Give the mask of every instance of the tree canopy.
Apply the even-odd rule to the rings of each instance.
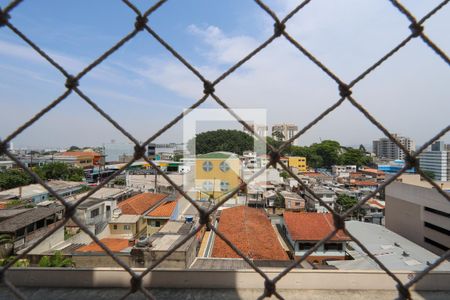
[[[25,185],[27,185],[33,183],[33,180],[24,170],[20,169],[10,169],[0,172],[0,189],[10,189]]]
[[[341,164],[363,166],[372,164],[372,158],[366,155],[365,149],[362,145],[358,148],[345,147],[341,146],[339,142],[332,140],[324,140],[319,143],[315,143],[309,146],[300,146],[290,145],[284,148],[281,154],[289,156],[299,156],[306,157],[308,166],[315,168],[331,168],[331,166]],[[266,143],[262,143],[258,139],[254,145],[254,138],[242,131],[234,130],[216,130],[198,134],[195,139],[191,139],[188,143],[188,149],[192,154],[195,145],[197,154],[202,154],[217,151],[226,151],[241,154],[247,150],[253,150],[260,154],[271,152],[268,144],[277,149],[284,143],[274,133],[274,137],[266,137]]]
[[[83,181],[84,176],[84,172],[82,168],[73,166],[62,162],[52,162],[39,167],[35,167],[34,170],[42,179],[46,180],[55,179],[59,180],[76,181]]]
[[[187,145],[188,149],[191,153],[202,154],[217,151],[223,151],[232,152],[237,154],[242,155],[244,151],[248,150],[252,150],[254,147],[254,138],[247,134],[241,131],[237,130],[229,130],[219,129],[221,130],[210,131],[197,134],[195,138],[190,140]]]
[[[52,162],[54,163],[49,163],[42,166],[34,167],[32,169],[41,179],[46,180],[57,179],[55,180],[78,181],[83,181],[84,177],[84,172],[82,168],[77,167],[61,162]],[[10,189],[34,183],[34,179],[30,176],[22,169],[10,169],[0,172],[0,189]]]

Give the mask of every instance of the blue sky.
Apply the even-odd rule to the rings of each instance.
[[[203,84],[146,32],[141,33],[80,81],[80,89],[140,140],[144,140],[202,96]],[[394,9],[389,1],[361,0],[330,1],[317,0],[312,2],[287,23],[287,31],[344,80],[350,81],[409,34],[407,19]],[[354,88],[354,97],[391,131],[412,137],[420,144],[448,124],[450,108],[450,70],[421,40],[414,40]],[[228,68],[270,36],[273,29],[272,20],[252,1],[173,0],[166,3],[149,18],[150,26],[209,79],[213,80]],[[302,127],[338,99],[336,84],[284,39],[278,39],[216,88],[217,94],[233,108],[267,108],[269,124],[286,121]],[[120,1],[103,0],[87,1],[25,1],[11,13],[11,22],[70,72],[74,75],[133,29],[135,14]],[[0,136],[6,136],[58,96],[64,92],[64,78],[59,72],[37,55],[8,28],[2,27],[0,31]],[[16,147],[63,147],[73,145],[100,145],[111,140],[126,141],[124,137],[77,95],[72,95],[14,140]],[[300,139],[300,144],[308,144],[327,138],[336,139],[347,145],[366,144],[383,135],[347,102]],[[425,32],[445,51],[449,53],[450,7],[446,7],[425,24]],[[411,1],[402,1],[419,19],[440,1]],[[279,16],[283,16],[300,2],[275,0],[266,2]],[[181,141],[181,123],[159,138],[160,142]],[[133,1],[141,10],[148,8],[155,1]],[[210,98],[202,107],[219,107]],[[9,1],[0,1],[2,8]]]

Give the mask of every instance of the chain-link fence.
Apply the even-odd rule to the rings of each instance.
[[[5,154],[66,207],[63,221],[19,255],[0,269],[0,275],[3,282],[17,298],[25,298],[24,294],[8,280],[7,270],[46,238],[61,228],[71,219],[118,264],[131,275],[130,290],[123,298],[138,291],[142,292],[147,298],[154,299],[150,291],[142,286],[142,278],[153,270],[182,245],[205,227],[209,228],[264,278],[264,291],[260,298],[275,296],[282,299],[276,288],[277,282],[303,261],[323,244],[329,240],[341,229],[397,283],[399,298],[410,298],[410,288],[441,263],[450,257],[450,251],[446,251],[439,259],[430,264],[407,283],[403,283],[374,255],[356,238],[346,230],[344,219],[391,183],[407,170],[414,167],[446,200],[450,201],[450,196],[421,170],[418,164],[418,155],[450,130],[450,125],[446,126],[417,150],[414,154],[410,154],[401,143],[352,96],[352,88],[412,40],[419,38],[446,64],[450,65],[449,57],[425,34],[424,27],[426,22],[450,1],[443,1],[418,21],[399,1],[390,0],[394,9],[409,20],[411,33],[396,46],[353,80],[347,83],[341,79],[288,33],[288,21],[308,4],[310,0],[303,1],[284,17],[280,19],[273,10],[260,0],[255,0],[256,4],[274,20],[274,30],[272,35],[255,49],[214,80],[209,80],[203,75],[156,32],[152,28],[148,21],[149,15],[160,8],[166,1],[161,0],[144,12],[140,10],[128,0],[123,0],[124,4],[136,14],[134,29],[75,76],[69,73],[55,60],[30,39],[18,28],[14,26],[13,10],[23,1],[16,0],[0,10],[0,30],[10,30],[66,77],[64,92],[33,117],[0,142],[0,154]],[[270,162],[250,178],[249,182],[271,166],[278,164],[333,215],[335,229],[297,260],[275,277],[271,279],[218,230],[211,222],[210,216],[223,204],[248,184],[244,182],[235,188],[208,210],[201,208],[181,187],[177,185],[145,155],[145,147],[182,119],[191,109],[195,109],[210,97],[230,113],[259,140],[263,141],[262,137],[255,134],[252,127],[244,121],[216,94],[215,87],[275,40],[283,37],[326,74],[336,83],[339,99],[291,138],[276,149],[270,145]],[[200,218],[199,225],[162,257],[155,262],[143,272],[134,271],[97,238],[75,215],[77,206],[82,203],[127,168],[137,159],[144,159],[198,210]],[[346,101],[355,107],[406,154],[405,166],[397,173],[347,211],[341,214],[336,212],[307,186],[280,160],[280,153],[293,141],[302,135],[327,115]],[[79,96],[130,140],[135,144],[134,158],[73,204],[67,202],[8,150],[7,144],[73,93]],[[203,84],[204,89],[203,94],[186,112],[180,114],[147,139],[144,143],[141,143],[84,93],[79,85],[79,80],[103,62],[112,54],[137,35],[145,33],[149,34],[196,76]]]

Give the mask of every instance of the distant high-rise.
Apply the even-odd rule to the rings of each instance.
[[[401,160],[405,159],[405,153],[392,141],[388,137],[382,138],[373,141],[373,153],[379,158],[395,160],[401,159]],[[415,142],[411,139],[407,137],[400,136],[396,134],[393,134],[393,137],[411,153],[415,151],[415,146],[416,148]]]
[[[276,124],[272,126],[272,137],[278,140],[285,141],[291,139],[298,131],[298,126],[293,124],[290,124],[284,123],[282,124]],[[292,144],[296,144],[296,140],[294,140]]]
[[[263,138],[267,137],[268,131],[268,126],[266,125],[261,125],[250,123],[250,127],[252,128],[255,133]],[[243,131],[248,134],[251,135],[253,134],[245,127],[243,127]]]
[[[420,154],[419,157],[420,169],[424,171],[428,171],[434,173],[434,179],[440,181],[446,181],[450,180],[450,153],[447,148],[443,141],[435,141],[431,146],[431,151],[426,151]]]

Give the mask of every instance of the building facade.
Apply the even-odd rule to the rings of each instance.
[[[236,154],[228,152],[213,152],[206,154],[198,155],[195,164],[195,187],[197,195],[196,197],[200,200],[207,200],[211,198],[216,199],[229,192],[240,184],[242,176],[241,161]]]
[[[450,207],[447,200],[426,182],[420,180],[420,175],[403,175],[399,180],[404,182],[395,181],[386,187],[385,216],[385,224],[387,228],[425,248],[436,254],[440,255],[450,249]],[[441,186],[445,189],[450,189],[450,184]]]
[[[268,135],[268,126],[266,125],[253,124],[249,124],[250,126],[256,134],[263,138],[266,138]],[[254,135],[245,127],[243,127],[243,131],[248,134],[252,136]]]
[[[282,124],[276,124],[272,126],[272,135],[275,139],[279,139],[283,141],[286,141],[292,138],[298,131],[298,127],[297,125],[284,123]],[[295,139],[292,144],[296,144],[297,139],[296,141]]]
[[[391,159],[389,160],[405,159],[405,154],[396,144],[386,137],[387,138],[382,138],[373,141],[373,152],[378,158]],[[400,136],[396,134],[393,134],[393,137],[411,153],[415,151],[416,146],[414,141],[407,137]]]
[[[423,152],[419,156],[420,169],[424,171],[428,171],[434,173],[434,179],[440,181],[446,181],[450,180],[450,153],[447,149],[443,141],[437,141],[431,145],[431,150]]]
[[[296,173],[303,172],[307,172],[307,166],[306,157],[294,156],[289,156],[288,159],[288,165],[292,170],[298,172]]]

